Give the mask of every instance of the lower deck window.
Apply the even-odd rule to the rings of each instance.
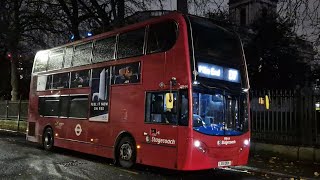
[[[39,114],[43,116],[59,116],[59,97],[49,97],[43,98],[45,97],[40,97],[39,100]]]
[[[144,121],[151,123],[156,123],[173,124],[177,124],[177,109],[176,107],[177,93],[171,93],[172,95],[173,107],[168,109],[168,105],[166,103],[166,94],[168,94],[169,93],[161,92],[155,92],[153,93],[147,93],[146,112],[146,120]]]
[[[87,118],[88,116],[88,96],[71,96],[70,99],[70,110],[69,117],[83,118]]]
[[[67,117],[78,118],[87,118],[88,116],[88,110],[89,104],[88,99],[88,95],[63,95],[65,96],[51,97],[39,97],[39,101],[38,108],[39,115],[47,117],[49,116],[60,117],[69,118]]]

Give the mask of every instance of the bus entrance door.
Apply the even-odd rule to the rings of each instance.
[[[141,154],[143,163],[146,164],[168,168],[176,168],[177,160],[177,141],[178,139],[177,134],[178,129],[176,125],[154,124],[145,124],[145,130],[143,134],[145,137],[145,143],[141,149],[142,153]]]

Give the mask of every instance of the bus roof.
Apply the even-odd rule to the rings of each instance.
[[[153,24],[167,19],[172,19],[183,18],[183,13],[176,11],[167,11],[169,12],[165,12],[164,15],[158,16],[151,16],[151,17],[147,19],[143,18],[144,19],[140,22],[139,22],[132,24],[125,24],[125,25],[121,27],[117,27],[110,31],[107,31],[96,35],[71,42],[55,47],[48,49],[44,49],[39,51],[53,50],[61,48],[80,44],[94,40],[99,39],[110,36],[125,32],[131,30],[139,28],[145,26],[149,24]],[[133,16],[139,17],[138,16],[134,14]],[[130,15],[129,19],[131,17]]]

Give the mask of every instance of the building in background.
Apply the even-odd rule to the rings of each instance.
[[[268,11],[272,11],[276,12],[278,0],[229,0],[229,9],[230,17],[233,22],[238,25],[244,26],[248,26],[254,22],[257,18],[259,18],[262,13],[267,13]]]

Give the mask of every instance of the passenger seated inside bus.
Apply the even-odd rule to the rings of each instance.
[[[155,122],[160,122],[158,123],[162,122],[163,105],[163,97],[159,94],[157,94],[157,96],[156,94],[152,100],[152,113],[151,111],[152,121]]]
[[[177,124],[175,123],[177,123],[177,119],[175,114],[170,110],[172,109],[167,109],[163,115],[163,123]]]
[[[120,75],[116,76],[115,84],[122,84],[131,83],[135,83],[139,82],[138,74],[136,74],[133,72],[133,68],[131,66],[127,66],[127,67],[119,69],[119,74]]]
[[[176,104],[175,102],[173,108],[167,108],[164,101],[164,94],[154,94],[152,98],[151,107],[151,121],[156,123],[171,124],[177,124],[177,114],[174,112]]]
[[[75,85],[73,86],[76,87],[82,86],[82,84],[84,81],[82,77],[80,76],[78,72],[75,73],[75,79],[71,82]]]
[[[89,86],[89,82],[88,71],[84,71],[82,75],[81,76],[80,72],[72,72],[72,77],[71,86],[72,88],[77,87],[85,87]]]

